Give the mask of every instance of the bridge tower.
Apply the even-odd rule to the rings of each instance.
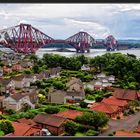
[[[115,51],[113,50],[117,49],[118,44],[116,39],[115,39],[113,35],[109,35],[104,41],[104,45],[106,46],[106,50],[109,51]]]

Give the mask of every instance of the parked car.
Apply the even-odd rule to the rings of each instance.
[[[48,129],[42,129],[42,136],[51,136],[51,134]]]

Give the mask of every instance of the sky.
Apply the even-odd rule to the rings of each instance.
[[[0,29],[14,26],[23,23],[30,24],[41,31],[55,39],[65,39],[80,31],[84,31],[89,33],[93,38],[98,39],[105,39],[108,35],[112,34],[116,39],[140,39],[140,4],[97,4],[92,4],[0,4]]]

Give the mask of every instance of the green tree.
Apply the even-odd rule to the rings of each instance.
[[[34,60],[33,61],[35,64],[38,60],[38,57],[34,54],[33,54],[31,55],[30,56],[30,60]]]
[[[87,112],[85,112],[82,116],[78,116],[76,119],[77,122],[87,125],[94,126],[97,131],[99,127],[102,127],[106,125],[109,119],[108,118],[105,113],[99,112],[94,111],[93,113]]]
[[[7,120],[0,120],[0,131],[3,131],[4,133],[5,134],[14,133],[14,131],[15,131],[13,126],[12,125],[11,121]]]
[[[70,134],[74,136],[78,129],[78,127],[77,123],[74,122],[70,120],[69,120],[65,122],[64,125],[65,131]]]
[[[62,81],[55,81],[54,80],[53,85],[56,89],[64,89],[65,88],[65,84],[62,83]]]
[[[99,134],[99,132],[94,130],[90,130],[92,129],[89,130],[86,132],[86,136],[98,136]]]
[[[24,74],[31,74],[33,72],[30,70],[24,70]]]

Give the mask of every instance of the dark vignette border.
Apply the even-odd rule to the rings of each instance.
[[[69,3],[69,4],[73,3],[77,4],[80,3],[84,4],[89,3],[101,4],[99,3],[110,4],[108,3],[113,4],[120,4],[118,3],[123,4],[128,3],[133,4],[135,3],[139,4],[140,2],[140,0],[0,0],[0,4],[19,4],[30,3],[28,4],[33,3],[51,3],[49,4],[58,3],[56,4],[65,3]],[[33,137],[29,136],[31,137],[0,137],[0,140],[19,140],[17,139],[22,140],[47,140],[45,139],[52,140],[140,140],[140,137],[116,137],[112,136],[104,137],[96,136],[98,137],[92,136],[94,137],[77,137],[67,136],[69,137],[63,136],[64,137],[59,136],[43,137]]]
[[[0,3],[140,3],[140,0],[0,0]]]
[[[17,139],[24,140],[47,140],[45,139],[52,140],[140,140],[140,137],[111,137],[113,136],[109,137],[64,137],[54,136],[56,137],[50,136],[52,137],[0,137],[0,140],[19,140]]]

